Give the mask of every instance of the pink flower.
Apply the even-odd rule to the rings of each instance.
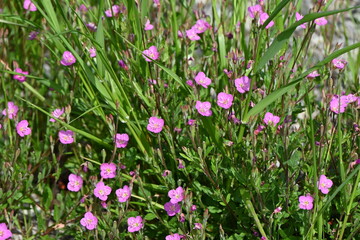
[[[346,66],[347,62],[347,61],[340,59],[333,59],[332,61],[332,65],[333,64],[335,68],[342,69]]]
[[[259,15],[263,12],[262,7],[262,6],[257,4],[257,5],[252,6],[248,7],[248,13],[250,17],[251,18],[255,18],[257,14],[258,15],[259,13]]]
[[[29,41],[30,40],[34,40],[37,36],[39,33],[40,32],[35,31],[31,31],[28,36]]]
[[[310,79],[320,76],[320,75],[316,70],[307,75],[307,78],[311,78]]]
[[[201,223],[194,223],[194,228],[193,229],[197,230],[201,230],[202,228],[203,227]]]
[[[265,12],[264,12],[260,14],[260,23],[262,26],[269,17],[269,15]],[[274,21],[270,21],[266,27],[265,28],[267,29],[273,26],[274,26]]]
[[[64,112],[64,108],[60,109],[55,109],[52,113],[52,115],[53,117],[58,119]],[[52,118],[48,121],[55,122],[56,122],[56,120]]]
[[[341,97],[339,98],[338,96],[334,95],[331,100],[330,103],[330,110],[335,113],[337,114],[345,112],[345,108],[346,108],[348,103],[347,102],[346,98]]]
[[[7,109],[5,108],[2,112],[3,115],[6,116],[8,114],[9,119],[12,119],[16,117],[18,110],[18,106],[13,103],[14,102],[9,101],[8,103],[8,107]]]
[[[29,135],[31,134],[31,130],[28,126],[28,124],[29,124],[27,120],[23,120],[19,122],[16,127],[17,133],[22,137],[26,136],[24,135]]]
[[[131,192],[130,188],[126,185],[124,187],[116,190],[116,194],[118,198],[119,203],[120,202],[126,202],[131,196]]]
[[[168,202],[164,204],[164,208],[167,212],[168,216],[173,216],[180,212],[181,208],[181,206],[177,203]]]
[[[5,240],[11,237],[12,237],[12,233],[11,232],[7,227],[5,223],[0,223],[0,240]]]
[[[196,75],[195,80],[195,82],[199,85],[204,86],[202,87],[207,88],[211,83],[211,79],[206,76],[204,72],[200,72]]]
[[[328,179],[325,175],[321,175],[319,180],[318,183],[318,189],[324,194],[328,194],[329,192],[329,188],[331,188],[333,184],[332,180]]]
[[[192,211],[196,211],[197,210],[197,206],[196,205],[192,205],[190,209]]]
[[[120,60],[119,59],[118,64],[119,66],[125,70],[128,70],[129,69],[125,62],[126,61]]]
[[[300,21],[303,17],[304,16],[299,13],[297,11],[295,15],[296,21]],[[304,29],[306,29],[306,23],[302,24],[299,26]]]
[[[153,0],[153,3],[158,6],[160,6],[160,0]]]
[[[83,4],[82,3],[79,7],[79,10],[83,13],[84,13],[88,12],[88,8]]]
[[[171,198],[170,202],[172,203],[176,203],[181,202],[184,198],[184,191],[182,187],[178,187],[178,188],[170,190],[168,193],[168,196]]]
[[[143,219],[139,216],[135,217],[131,217],[127,219],[128,227],[128,231],[131,232],[136,232],[140,230],[144,226],[143,223]]]
[[[218,106],[219,106],[225,109],[229,109],[232,105],[233,99],[233,95],[222,92],[220,92],[217,97],[217,102]]]
[[[104,163],[100,165],[100,174],[102,178],[107,179],[114,178],[116,177],[116,173],[117,167],[116,169],[116,164],[112,163]]]
[[[177,234],[179,233],[174,233],[176,234],[167,235],[165,239],[166,240],[181,240],[182,239],[181,235]]]
[[[96,49],[93,47],[89,49],[89,53],[91,58],[97,57],[96,56]]]
[[[198,36],[195,30],[191,28],[192,29],[186,30],[186,35],[191,41],[195,41],[200,40],[200,36]]]
[[[282,209],[282,207],[278,207],[272,212],[275,214],[280,213]]]
[[[86,25],[87,27],[90,31],[95,32],[96,32],[97,28],[98,27],[94,24],[96,23],[90,22],[87,24]]]
[[[89,230],[92,230],[96,228],[98,223],[98,220],[96,216],[95,216],[90,212],[86,212],[84,216],[85,217],[80,220],[81,225],[85,227]]]
[[[68,178],[69,181],[67,185],[68,190],[75,192],[81,191],[79,190],[81,189],[83,184],[83,180],[82,177],[74,174],[70,174]]]
[[[160,118],[154,117],[150,117],[149,120],[149,122],[147,126],[147,130],[154,133],[159,133],[161,132],[164,125],[164,120]]]
[[[326,25],[328,21],[323,17],[319,18],[314,20],[315,24],[320,25],[318,26]]]
[[[74,137],[73,139],[74,132],[70,130],[64,131],[65,130],[60,130],[58,134],[59,139],[62,144],[70,144],[74,142]]]
[[[147,31],[151,30],[155,27],[151,24],[150,25],[150,20],[147,20],[145,24],[145,26],[144,30]]]
[[[195,107],[197,109],[198,113],[202,115],[203,116],[210,116],[212,115],[212,111],[210,110],[211,106],[211,103],[206,101],[206,102],[197,101]]]
[[[200,19],[199,20],[198,19],[196,23],[191,29],[197,34],[199,34],[204,32],[211,27],[209,23],[207,21]]]
[[[117,17],[122,11],[121,7],[118,5],[113,5],[111,8],[105,11],[105,15],[108,17]]]
[[[154,60],[157,60],[159,57],[159,53],[156,47],[157,46],[152,46],[148,49],[143,51],[142,54],[143,52],[143,57],[144,57],[146,61],[150,62]]]
[[[250,85],[251,79],[246,76],[242,76],[242,77],[235,79],[235,85],[237,89],[240,93],[244,93],[249,91],[250,89]]]
[[[33,4],[31,0],[24,0],[23,5],[23,7],[25,10],[34,11],[32,12],[37,11],[37,7]]]
[[[76,61],[76,59],[70,51],[66,51],[63,53],[62,60],[61,59],[60,63],[65,66],[69,66],[75,63]]]
[[[97,182],[96,187],[93,192],[94,192],[94,195],[100,199],[100,200],[105,201],[108,199],[108,195],[110,194],[112,190],[111,187],[108,186],[103,183],[102,181],[98,183]]]
[[[123,134],[116,134],[115,137],[115,143],[117,148],[125,148],[127,146],[129,139],[129,135],[125,133]]]
[[[275,126],[279,123],[280,119],[280,117],[276,116],[269,112],[267,112],[264,117],[264,120],[263,120],[266,125],[271,125]]]
[[[197,120],[191,119],[189,119],[187,123],[187,124],[191,126],[195,125],[196,121]]]
[[[195,86],[194,85],[193,81],[191,80],[187,80],[186,83],[188,85],[191,87]]]
[[[313,200],[314,200],[312,196],[311,195],[307,195],[305,196],[300,196],[299,199],[299,207],[300,209],[311,210],[313,207]]]
[[[14,75],[13,78],[14,79],[18,80],[20,82],[24,82],[26,79],[26,77],[21,75]],[[27,75],[30,73],[25,71],[24,70],[23,72],[21,68],[16,68],[15,71],[16,72],[22,74]]]

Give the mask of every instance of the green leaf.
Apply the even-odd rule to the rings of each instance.
[[[46,209],[48,210],[49,209],[53,199],[53,193],[51,188],[47,185],[44,187],[43,194],[43,204],[45,208]]]

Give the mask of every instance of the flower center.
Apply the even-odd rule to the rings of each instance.
[[[309,205],[309,201],[304,201],[304,205],[307,205],[305,206]]]
[[[0,237],[3,237],[3,231],[0,231]]]
[[[99,194],[102,195],[104,195],[104,191],[103,190],[99,190]]]

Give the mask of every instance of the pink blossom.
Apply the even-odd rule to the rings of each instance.
[[[272,212],[275,214],[280,213],[282,209],[282,207],[278,207]]]
[[[0,223],[0,240],[5,240],[11,237],[12,237],[12,233],[11,232],[7,227],[5,223]]]
[[[118,13],[122,13],[122,10],[120,6],[118,5],[113,5],[110,9],[106,10],[105,13],[106,17],[114,17],[112,16],[116,17],[120,14]]]
[[[347,102],[346,98],[341,97],[339,98],[338,96],[334,95],[331,100],[330,103],[330,110],[335,113],[337,114],[345,112],[345,108],[346,108],[348,103]]]
[[[183,33],[179,30],[178,30],[177,34],[179,38],[183,38]]]
[[[153,3],[159,7],[160,5],[160,0],[153,0]]]
[[[168,202],[164,204],[164,208],[167,212],[168,216],[173,216],[180,212],[181,208],[181,206],[177,203]]]
[[[116,177],[116,173],[117,167],[116,169],[116,164],[112,163],[104,163],[100,165],[100,174],[102,178],[107,179],[115,178]]]
[[[299,13],[297,11],[295,15],[296,21],[300,21],[303,17],[304,16]],[[306,23],[304,23],[300,25],[301,28],[306,29]]]
[[[79,7],[79,10],[83,13],[84,13],[88,12],[88,8],[83,4],[82,3]]]
[[[65,51],[63,54],[62,59],[60,62],[62,65],[67,66],[73,65],[76,61],[76,59],[73,54],[69,51]]]
[[[91,58],[97,57],[96,56],[96,49],[93,47],[89,49],[89,53]]]
[[[131,191],[130,189],[126,184],[123,188],[117,189],[115,193],[116,193],[119,202],[126,202],[131,196]]]
[[[188,85],[191,87],[194,87],[194,84],[192,80],[187,80],[186,83]]]
[[[331,188],[333,184],[332,180],[328,179],[325,175],[321,175],[318,182],[318,189],[324,194],[328,194],[329,192],[329,188]]]
[[[149,122],[147,126],[147,130],[154,133],[159,133],[161,132],[164,125],[164,120],[160,118],[154,117],[150,117],[149,120]]]
[[[169,170],[164,170],[164,171],[162,175],[162,176],[166,177],[171,174],[171,171]]]
[[[16,126],[17,134],[18,132],[19,136],[23,137],[27,135],[30,135],[31,134],[31,130],[28,126],[28,124],[29,124],[27,120],[23,120],[19,122]]]
[[[332,60],[332,64],[333,64],[335,68],[341,69],[345,68],[345,67],[347,63],[347,61],[340,59],[334,59]]]
[[[125,62],[126,61],[120,60],[119,59],[118,64],[119,66],[125,70],[128,70],[129,69]]]
[[[13,78],[14,79],[18,80],[20,82],[24,82],[26,79],[26,77],[21,75],[14,75]],[[29,73],[30,72],[24,71],[23,72],[21,68],[16,68],[15,71],[16,72],[21,74],[28,75]]]
[[[264,120],[263,120],[266,125],[270,125],[275,126],[279,123],[280,119],[280,117],[276,116],[269,112],[267,112],[264,117]]]
[[[187,124],[191,126],[195,125],[196,121],[195,119],[189,119],[187,123]]]
[[[307,195],[305,196],[300,196],[299,199],[299,207],[300,209],[311,210],[313,207],[313,200],[314,200],[312,196],[311,195]]]
[[[233,99],[233,95],[222,92],[220,92],[217,97],[217,102],[218,106],[219,106],[225,109],[229,109],[232,105]]]
[[[5,108],[2,112],[3,115],[6,116],[8,114],[9,119],[12,119],[16,117],[18,110],[18,106],[13,103],[14,102],[9,101],[8,103],[8,107],[7,109]]]
[[[37,11],[37,7],[35,5],[31,0],[24,0],[23,4],[23,8],[26,10],[33,11],[31,12]]]
[[[67,131],[61,130],[60,130],[58,134],[59,139],[62,144],[70,144],[74,142],[74,137],[73,139],[74,132],[70,130],[65,130]]]
[[[250,17],[251,18],[255,18],[257,14],[258,15],[259,15],[263,12],[262,7],[262,6],[257,4],[257,5],[252,6],[248,7],[248,13]]]
[[[145,26],[144,30],[147,31],[151,30],[155,27],[151,24],[150,25],[150,20],[147,20],[145,24]]]
[[[55,109],[52,113],[52,115],[53,117],[58,119],[64,112],[64,108],[60,109]],[[51,117],[49,121],[54,122],[56,122],[56,120],[52,118]]]
[[[182,212],[179,217],[179,222],[185,222],[186,219],[184,214]]]
[[[98,27],[94,24],[96,23],[90,22],[87,24],[86,25],[87,27],[90,31],[95,32],[96,32],[97,28]]]
[[[181,235],[177,234],[179,233],[174,233],[176,234],[167,235],[165,239],[166,240],[181,240],[182,239]]]
[[[211,103],[206,101],[206,102],[197,101],[195,107],[197,109],[198,113],[202,115],[203,116],[210,116],[212,115],[212,111],[210,110],[211,106]]]
[[[70,174],[68,178],[69,181],[67,185],[68,190],[75,192],[81,191],[79,190],[81,189],[83,184],[83,180],[82,177],[74,174]]]
[[[207,88],[211,83],[211,79],[206,76],[204,72],[199,72],[195,77],[195,82],[199,85],[204,86],[202,87]]]
[[[190,208],[191,211],[196,211],[197,210],[197,206],[196,205],[192,205]]]
[[[143,51],[142,54],[143,52],[143,57],[144,57],[146,61],[151,62],[154,60],[157,60],[159,57],[159,53],[156,47],[157,46],[152,46],[148,49]]]
[[[250,87],[251,79],[246,76],[242,76],[242,77],[235,79],[235,85],[237,89],[240,93],[244,93],[249,91],[250,89]]]
[[[144,226],[143,223],[143,219],[139,216],[135,217],[131,217],[127,219],[128,227],[128,231],[131,232],[136,232],[140,230]]]
[[[191,28],[192,29],[186,30],[186,35],[191,41],[195,41],[200,40],[200,36],[198,36],[195,30]]]
[[[269,15],[265,12],[264,12],[260,14],[260,23],[262,26],[269,17]],[[267,29],[273,26],[274,26],[274,21],[270,21],[266,27],[265,28]]]
[[[314,20],[315,24],[320,25],[318,26],[326,25],[328,21],[323,17],[319,18]]]
[[[31,31],[28,36],[29,41],[30,40],[34,40],[37,36],[39,33],[40,32],[35,31]]]
[[[259,125],[257,129],[255,131],[254,129],[254,134],[257,135],[266,128],[265,127],[264,125]]]
[[[117,148],[125,148],[127,146],[129,139],[129,135],[125,133],[123,134],[116,134],[115,137],[115,143]]]
[[[108,199],[108,194],[109,196],[112,190],[111,187],[108,186],[104,184],[105,183],[101,181],[96,184],[96,187],[93,192],[94,192],[94,195],[100,199],[100,200],[105,201]]]
[[[201,223],[194,223],[194,228],[193,229],[197,230],[201,230],[202,228],[203,227]]]
[[[320,76],[320,75],[316,70],[307,75],[307,78],[311,78],[310,79]]]
[[[192,29],[197,34],[203,33],[204,32],[211,27],[209,23],[207,21],[200,19],[198,20],[197,20],[196,24],[192,26],[191,30]]]
[[[178,188],[170,190],[168,193],[168,196],[171,198],[170,202],[172,203],[176,203],[181,202],[184,198],[184,191],[182,187],[178,187]]]
[[[96,228],[98,223],[98,220],[96,216],[95,216],[90,212],[86,212],[84,216],[85,217],[80,220],[81,225],[85,227],[89,230],[92,230]]]

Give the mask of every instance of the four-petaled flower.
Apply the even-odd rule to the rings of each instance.
[[[33,11],[37,11],[37,8],[34,3],[30,0],[24,0],[23,4],[23,8],[26,10]]]
[[[165,239],[166,240],[181,240],[182,238],[182,236],[177,233],[169,235],[167,235]]]
[[[329,192],[329,188],[331,188],[333,184],[332,180],[328,179],[325,175],[321,175],[318,182],[318,189],[324,194],[328,194]]]
[[[126,184],[123,188],[117,189],[115,193],[116,193],[119,202],[126,202],[131,196],[131,191],[130,189]]]
[[[117,167],[116,169],[116,164],[112,163],[102,163],[100,167],[101,172],[100,173],[101,177],[105,179],[115,178],[116,177],[116,173]]]
[[[184,198],[184,189],[182,187],[178,187],[178,188],[170,190],[168,193],[168,195],[171,199],[170,202],[172,203],[176,203],[181,202]]]
[[[347,61],[340,59],[333,59],[332,61],[332,65],[333,64],[335,68],[342,69],[346,66],[347,62]]]
[[[107,200],[108,196],[111,192],[112,191],[111,187],[108,186],[104,184],[104,182],[100,181],[102,182],[100,182],[96,184],[96,188],[94,190],[94,195],[100,199],[100,200],[105,201]]]
[[[304,16],[297,12],[296,13],[295,15],[296,21],[300,21]],[[306,23],[304,23],[300,25],[301,28],[306,29]]]
[[[148,49],[143,51],[142,54],[143,52],[143,57],[144,57],[146,61],[151,62],[154,60],[157,60],[159,57],[159,53],[156,47],[157,46],[152,46]]]
[[[116,17],[121,13],[125,11],[125,6],[113,5],[110,9],[106,10],[105,13],[106,17]]]
[[[233,99],[233,95],[222,92],[220,92],[217,97],[217,102],[218,106],[219,106],[225,109],[229,109],[232,105]]]
[[[320,26],[325,25],[327,24],[327,20],[323,17],[319,18],[314,20],[316,21],[314,21],[315,23],[316,24]]]
[[[320,76],[320,75],[316,70],[307,75],[307,78],[311,78],[310,79]]]
[[[21,75],[14,75],[13,78],[14,79],[18,80],[20,82],[24,82],[26,79],[26,77]],[[23,72],[21,68],[16,68],[15,71],[16,72],[21,74],[28,75],[29,73],[30,72],[24,71]]]
[[[248,7],[248,13],[250,17],[251,18],[255,18],[256,16],[261,14],[262,12],[263,14],[262,6],[258,4],[253,6]]]
[[[262,26],[269,17],[269,15],[265,12],[264,12],[260,14],[260,23]],[[270,21],[266,27],[265,28],[267,29],[273,26],[274,26],[274,21]]]
[[[251,79],[246,76],[242,76],[242,77],[235,79],[235,85],[238,92],[243,93],[244,93],[250,90],[250,87]]]
[[[164,120],[160,118],[154,117],[150,117],[149,120],[149,122],[147,126],[147,130],[154,133],[159,133],[161,132],[164,125]]]
[[[81,191],[80,190],[83,184],[83,180],[82,177],[74,174],[70,174],[68,178],[69,181],[67,185],[68,190],[75,192]]]
[[[127,219],[128,227],[128,231],[131,232],[136,232],[140,230],[144,226],[143,223],[143,218],[142,220],[141,216],[136,216],[138,217],[131,217]]]
[[[76,61],[76,59],[73,54],[69,51],[65,51],[62,56],[62,61],[61,59],[60,63],[65,66],[69,66],[75,63]]]
[[[203,33],[212,26],[206,21],[202,19],[200,19],[198,20],[197,21],[195,25],[193,25],[191,29],[197,34]]]
[[[92,58],[96,57],[96,48],[93,47],[89,49],[89,56]]]
[[[211,79],[206,76],[204,72],[200,72],[196,75],[195,80],[195,82],[199,85],[200,85],[205,88],[207,88],[211,83]]]
[[[52,115],[53,117],[58,119],[64,112],[64,108],[60,109],[55,109],[52,113]],[[56,120],[52,118],[51,117],[49,121],[54,122],[56,122]]]
[[[3,110],[2,113],[4,116],[8,115],[9,119],[12,119],[16,117],[18,110],[18,106],[13,103],[14,102],[9,101],[7,105],[9,106]]]
[[[201,223],[194,223],[194,228],[192,229],[201,230],[203,226],[202,225]]]
[[[212,115],[212,111],[210,110],[211,106],[211,103],[206,101],[206,102],[197,101],[195,107],[199,113],[200,114],[203,116],[210,116]]]
[[[96,216],[95,216],[90,212],[86,212],[84,216],[85,217],[80,220],[81,225],[85,227],[89,230],[92,230],[96,228],[98,223],[98,220]]]
[[[117,148],[125,148],[127,146],[129,139],[129,135],[125,133],[123,134],[119,134],[119,133],[115,135],[115,143]]]
[[[197,34],[195,30],[193,29],[188,29],[190,30],[186,30],[186,35],[191,41],[195,41],[200,40],[200,36],[198,35]]]
[[[299,207],[300,209],[311,210],[313,207],[313,200],[314,200],[312,196],[311,195],[307,195],[305,196],[300,196],[299,199]]]
[[[164,208],[166,211],[168,215],[169,216],[173,216],[180,212],[181,208],[181,206],[177,203],[168,202],[164,204]]]
[[[29,124],[27,120],[23,120],[19,122],[16,127],[17,132],[19,135],[19,136],[23,137],[27,135],[30,135],[31,134],[31,130],[28,126]]]
[[[7,227],[5,223],[0,223],[0,240],[5,240],[11,237],[12,237],[12,233],[11,232]]]
[[[65,130],[60,130],[58,134],[59,139],[62,144],[70,144],[74,142],[74,137],[73,139],[74,132],[70,130],[64,131]]]
[[[275,126],[279,123],[280,119],[280,117],[276,116],[269,112],[268,111],[265,115],[263,120],[266,125],[270,125]]]
[[[155,27],[150,23],[150,20],[147,20],[145,24],[144,30],[147,31],[151,30]]]

